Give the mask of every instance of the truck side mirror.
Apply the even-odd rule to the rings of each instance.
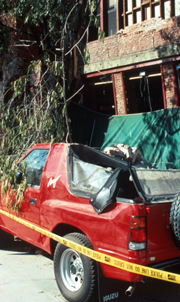
[[[16,179],[16,183],[19,184],[21,183],[22,179],[22,172],[21,171],[17,171],[15,175]]]

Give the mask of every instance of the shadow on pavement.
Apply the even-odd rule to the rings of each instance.
[[[16,250],[18,253],[37,254],[35,255],[40,254],[47,257],[51,259],[52,257],[42,250],[20,239],[12,235],[1,230],[0,231],[0,249],[2,250],[6,250],[15,252]]]

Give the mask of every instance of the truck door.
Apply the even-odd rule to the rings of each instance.
[[[24,219],[37,225],[41,224],[40,223],[40,205],[43,197],[43,193],[40,185],[43,171],[47,156],[49,152],[49,149],[33,149],[20,163],[20,168],[24,163],[25,167],[25,170],[28,187],[26,189],[24,195],[24,199],[22,203],[22,207],[19,213],[19,216]],[[29,229],[28,231],[28,235],[36,241],[36,237],[40,237],[38,233],[34,231]],[[21,231],[22,233],[22,228]]]

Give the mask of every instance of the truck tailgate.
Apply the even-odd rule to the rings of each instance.
[[[163,261],[177,257],[180,257],[180,251],[177,247],[173,239],[170,223],[170,212],[171,202],[168,201],[164,202],[158,202],[147,205],[146,204],[147,218],[147,264],[151,264]]]

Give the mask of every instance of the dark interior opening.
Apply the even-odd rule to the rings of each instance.
[[[139,70],[126,72],[124,78],[126,94],[126,98],[128,113],[137,113],[154,111],[159,110],[164,108],[163,99],[162,89],[161,76],[160,72],[159,67],[153,68],[147,68],[141,71]]]
[[[103,113],[101,114],[114,115],[115,113],[114,98],[113,91],[113,87],[111,75],[102,76],[101,77],[95,78],[92,79],[87,81],[86,89],[85,94],[85,100],[83,105],[92,110],[96,112]]]

